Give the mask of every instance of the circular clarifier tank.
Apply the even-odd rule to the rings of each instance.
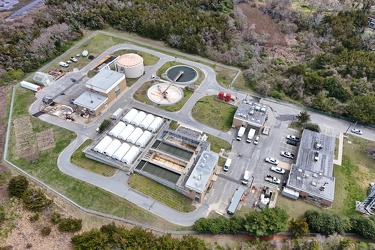
[[[192,67],[185,65],[177,65],[172,67],[171,67],[167,70],[166,75],[166,76],[168,80],[176,83],[179,84],[187,85],[193,83],[197,80],[198,76],[198,72]]]
[[[165,83],[156,83],[148,89],[147,94],[149,100],[159,105],[164,105],[164,106],[176,104],[177,103],[183,98],[184,94],[182,89],[177,86]]]

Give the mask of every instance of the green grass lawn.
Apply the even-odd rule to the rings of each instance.
[[[219,130],[223,131],[227,131],[231,128],[232,124],[233,117],[237,108],[237,107],[221,102],[215,100],[215,96],[207,96],[200,99],[195,105],[192,111],[192,116],[199,122]]]
[[[306,210],[322,210],[319,207],[301,200],[293,200],[288,198],[284,196],[279,193],[276,204],[278,207],[282,208],[287,212],[290,217],[290,218],[294,218],[297,219],[303,216]]]
[[[214,70],[216,73],[216,79],[219,84],[224,87],[227,88],[233,80],[235,76],[236,76],[238,72],[234,70],[223,67],[219,65],[216,64],[212,66]]]
[[[219,153],[222,148],[226,150],[231,150],[231,144],[228,142],[218,137],[208,134],[207,133],[208,139],[207,137],[207,141],[211,143],[210,149],[214,152]]]
[[[123,55],[121,54],[134,53],[139,55],[143,58],[144,62],[144,66],[148,66],[153,65],[159,61],[159,58],[155,56],[141,51],[133,50],[119,50],[115,52],[114,51],[113,55],[118,56]]]
[[[57,166],[57,160],[58,156],[61,152],[75,137],[74,133],[64,129],[44,122],[35,118],[31,118],[31,122],[33,127],[33,131],[45,129],[49,128],[53,128],[56,147],[42,152],[41,151],[32,165],[29,160],[15,156],[13,148],[15,144],[14,131],[12,131],[10,141],[9,155],[8,159],[15,164],[30,174],[34,176],[54,189],[65,195],[77,203],[84,207],[128,219],[164,228],[172,228],[172,224],[146,211],[119,197],[99,188],[78,180],[62,173]],[[30,104],[34,99],[34,93],[24,89],[18,88],[15,99],[14,113],[15,117],[19,117],[28,115],[28,108]]]
[[[191,205],[192,201],[191,199],[176,191],[145,177],[138,174],[133,174],[129,179],[129,186],[157,200],[165,204],[170,207],[182,212],[190,212],[196,209]]]
[[[88,170],[95,173],[105,176],[113,176],[116,170],[116,168],[110,166],[94,160],[90,159],[86,157],[82,150],[90,144],[93,142],[89,139],[84,142],[72,155],[71,160],[72,163],[80,167]]]

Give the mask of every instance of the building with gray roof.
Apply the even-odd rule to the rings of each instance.
[[[292,164],[287,183],[286,188],[299,192],[299,196],[313,203],[325,206],[331,206],[334,199],[335,179],[333,176],[333,163],[335,143],[335,138],[305,129],[302,134],[297,158],[295,164]]]
[[[267,115],[268,107],[259,103],[255,102],[247,101],[249,100],[243,99],[239,104],[234,116],[232,126],[235,127],[240,127],[244,125],[244,126],[256,129],[259,131],[263,126],[267,118]]]

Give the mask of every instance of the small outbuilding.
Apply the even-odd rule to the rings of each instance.
[[[118,136],[122,131],[123,130],[125,129],[126,125],[125,123],[120,121],[120,122],[115,125],[116,126],[112,128],[108,134],[109,135],[114,137],[118,137]]]
[[[104,150],[104,154],[110,157],[112,157],[112,156],[117,150],[121,145],[121,142],[119,140],[115,139],[114,139],[108,147]]]
[[[140,137],[143,133],[142,129],[141,129],[137,127],[133,132],[126,140],[128,142],[132,144],[136,144],[135,143]]]
[[[136,126],[139,126],[141,122],[145,119],[146,115],[146,113],[142,111],[140,111],[137,115],[130,123]]]
[[[33,77],[33,81],[38,84],[45,86],[47,86],[51,84],[54,80],[53,76],[52,75],[41,72],[36,72]]]
[[[131,125],[130,124],[128,125],[122,130],[118,136],[118,138],[124,141],[126,141],[128,137],[132,134],[135,128]]]
[[[121,145],[112,156],[112,158],[116,160],[121,161],[122,157],[123,158],[130,148],[130,145],[126,143],[122,143]]]
[[[142,147],[142,148],[146,146],[149,142],[152,137],[152,133],[148,131],[144,131],[143,133],[136,142],[135,145]]]
[[[142,121],[139,126],[140,127],[144,129],[147,129],[151,124],[155,118],[152,114],[147,114],[147,115]]]
[[[130,165],[130,163],[131,165],[134,161],[138,156],[140,152],[139,148],[135,146],[132,146],[130,149],[125,155],[122,159],[121,161],[125,163]]]
[[[156,117],[150,125],[151,126],[148,126],[147,130],[151,131],[152,133],[156,133],[162,125],[163,123],[163,119],[160,117]]]
[[[111,137],[107,136],[105,136],[94,148],[93,150],[99,153],[103,153],[104,151],[112,142],[113,141]]]
[[[138,115],[138,111],[136,109],[132,108],[122,119],[122,121],[129,123],[131,123],[132,120]]]

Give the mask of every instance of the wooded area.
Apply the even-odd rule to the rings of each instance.
[[[109,27],[133,33],[156,40],[164,41],[167,45],[185,52],[200,55],[216,61],[241,67],[249,87],[262,95],[283,99],[291,98],[306,106],[346,117],[364,123],[375,123],[375,38],[375,32],[368,28],[368,18],[375,0],[341,1],[323,1],[307,0],[297,4],[290,0],[269,0],[262,2],[247,0],[232,1],[228,0],[186,0],[182,1],[162,0],[143,0],[122,2],[114,0],[97,1],[47,0],[44,7],[38,12],[22,18],[0,24],[0,84],[11,84],[23,78],[26,73],[32,72],[45,63],[68,49],[72,42],[80,38],[84,29],[103,29]],[[254,18],[267,20],[256,27]],[[247,10],[258,15],[249,15]],[[295,42],[286,42],[287,38]]]

